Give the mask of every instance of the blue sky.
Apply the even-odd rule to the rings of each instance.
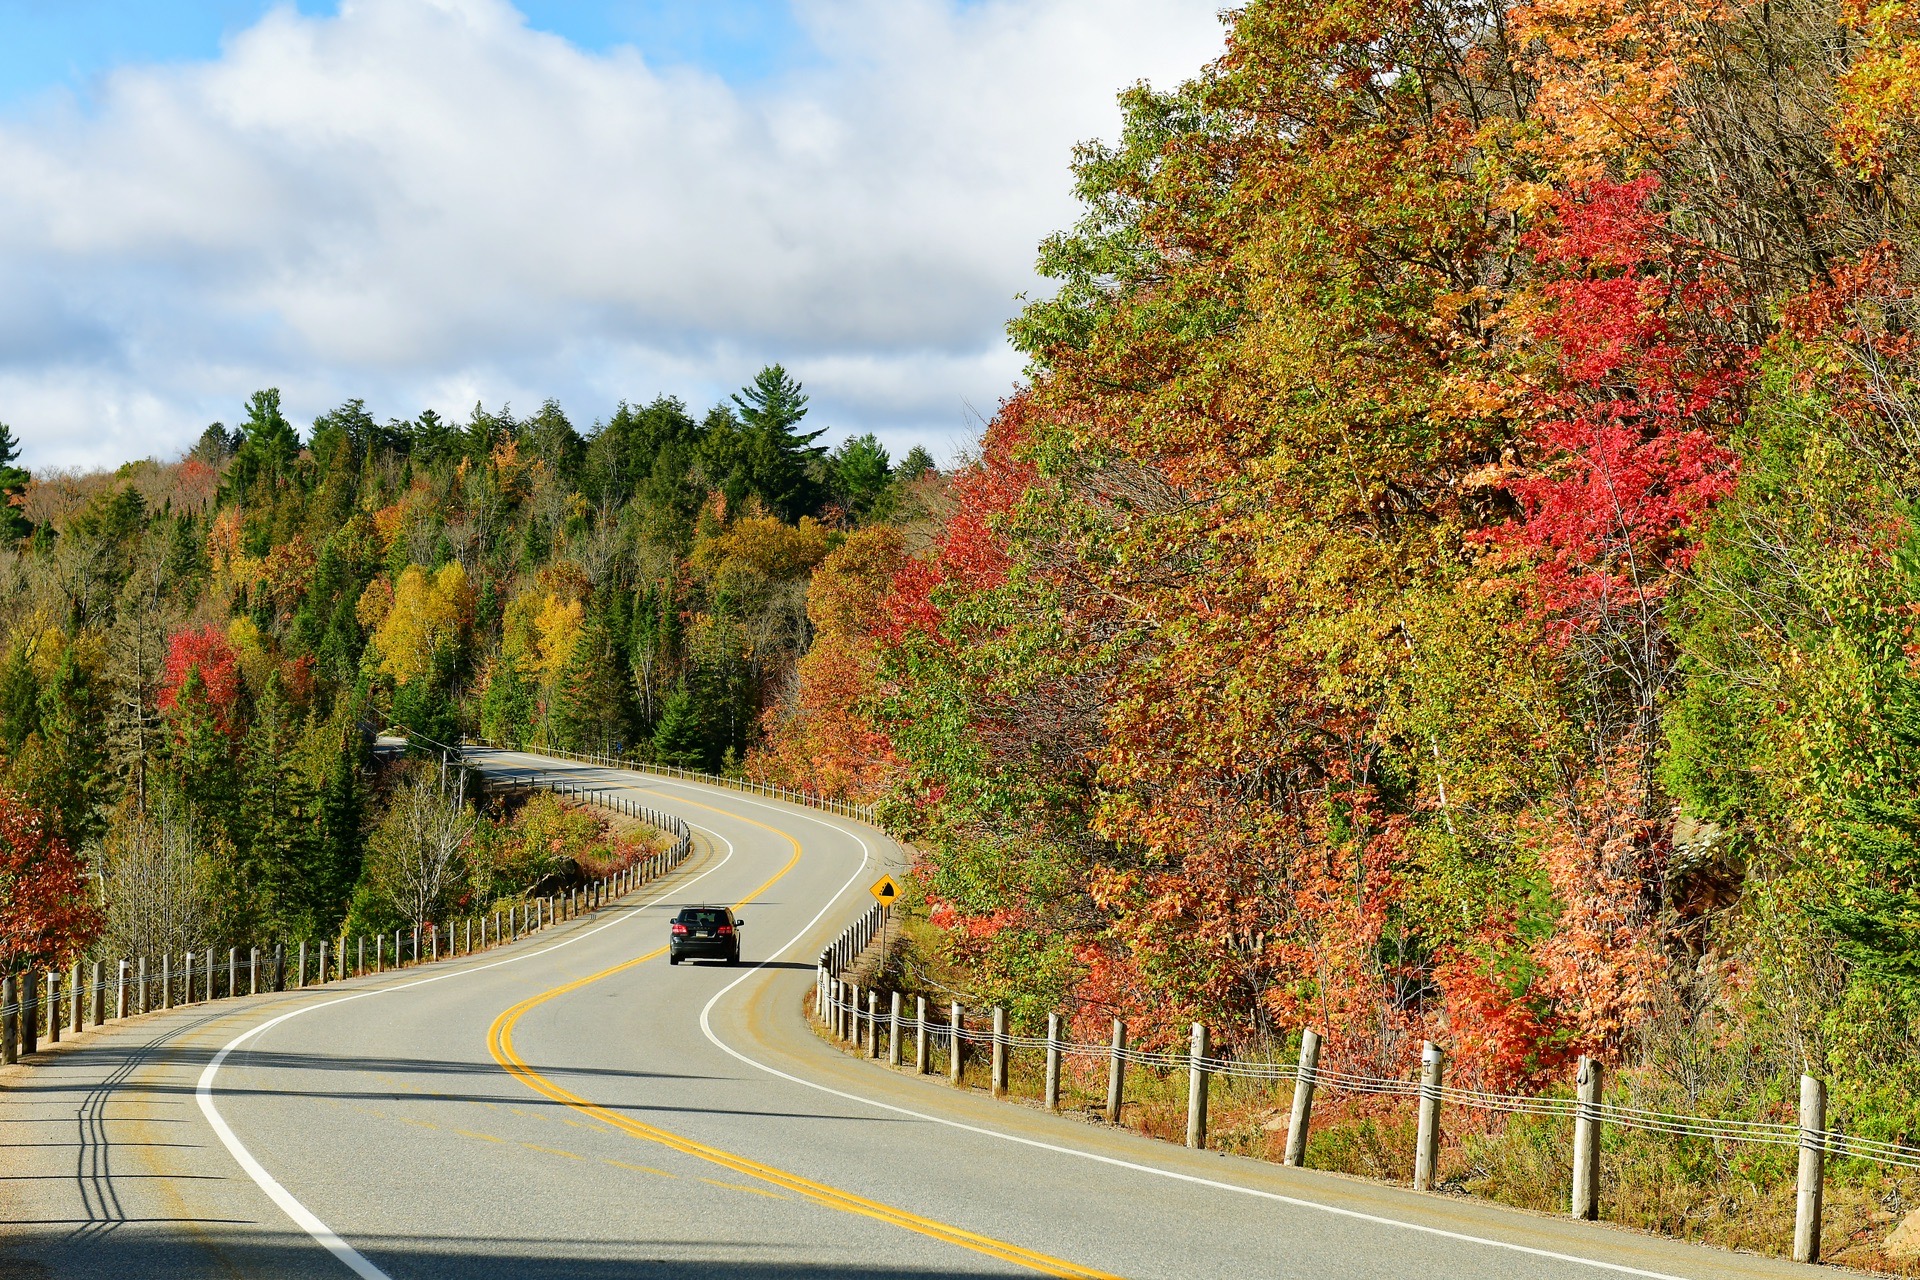
[[[1022,375],[1004,330],[1021,297],[1047,289],[1032,271],[1037,243],[1076,218],[1068,161],[1075,143],[1118,132],[1117,91],[1142,79],[1171,88],[1220,51],[1216,0],[304,0],[0,0],[0,409],[31,467],[94,467],[180,452],[213,420],[232,420],[252,390],[273,386],[300,423],[358,397],[381,419],[434,411],[462,419],[477,401],[527,412],[551,396],[583,427],[618,404],[670,393],[703,410],[777,360],[804,381],[827,442],[872,430],[898,455],[917,443],[953,458]]]
[[[101,0],[0,0],[0,103],[18,103],[50,89],[68,89],[85,96],[101,73],[123,63],[204,60],[218,57],[224,39],[255,24],[270,8],[288,7],[310,16],[331,17],[339,5],[330,0]],[[641,51],[652,62],[698,66],[740,84],[762,79],[810,61],[814,53],[785,0],[522,0],[516,5],[532,27],[560,35],[586,50],[601,52],[623,44]]]

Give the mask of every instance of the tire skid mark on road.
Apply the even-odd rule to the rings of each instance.
[[[525,999],[500,1014],[489,1031],[489,1049],[504,1069],[537,1092],[579,1112],[636,1136],[791,1192],[823,1206],[881,1222],[1044,1274],[1081,1280],[1117,1280],[1121,1278],[929,1218],[830,1186],[624,1116],[570,1091],[528,1066],[513,1050],[513,1027],[526,1013],[543,1004],[657,958],[668,950],[663,947]],[[735,910],[753,901],[789,873],[802,857],[802,846],[792,835],[757,821],[692,801],[681,801],[778,834],[794,848],[787,863],[758,888],[732,905]],[[845,890],[845,886],[829,900],[829,907]]]

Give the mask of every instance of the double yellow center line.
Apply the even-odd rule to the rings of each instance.
[[[534,1091],[569,1108],[630,1135],[703,1160],[838,1211],[859,1215],[1048,1275],[1093,1280],[1116,1280],[1120,1278],[878,1202],[646,1124],[580,1096],[527,1065],[514,1049],[513,1032],[521,1017],[536,1007],[661,956],[668,948],[661,948],[530,997],[502,1012],[489,1029],[489,1050],[503,1069]],[[801,858],[801,845],[795,838],[772,827],[703,804],[698,806],[781,836],[793,847],[792,856],[776,874],[734,905],[735,910],[754,900],[791,871]]]

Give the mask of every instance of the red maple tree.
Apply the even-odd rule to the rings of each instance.
[[[90,890],[85,863],[51,831],[44,816],[13,791],[0,788],[0,971],[11,972],[24,967],[64,965],[97,936],[105,922]]]
[[[178,703],[181,690],[191,672],[197,671],[205,692],[206,701],[221,732],[233,737],[241,731],[238,708],[241,680],[237,656],[223,633],[212,624],[197,630],[181,630],[170,638],[158,704],[163,712],[172,712]]]
[[[1652,206],[1659,180],[1650,176],[1627,183],[1596,182],[1560,196],[1553,226],[1527,238],[1527,245],[1551,277],[1542,290],[1547,305],[1530,326],[1532,334],[1555,344],[1559,390],[1545,397],[1546,414],[1530,435],[1536,465],[1506,483],[1524,516],[1492,532],[1494,543],[1527,553],[1531,590],[1541,610],[1569,630],[1596,629],[1611,613],[1651,609],[1694,555],[1690,528],[1735,482],[1735,457],[1715,429],[1748,379],[1751,351],[1718,335],[1712,322],[1728,301],[1712,255],[1672,233],[1664,213]]]

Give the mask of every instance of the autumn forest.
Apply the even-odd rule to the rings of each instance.
[[[825,448],[799,380],[775,365],[705,412],[659,396],[576,426],[558,404],[379,422],[356,400],[296,429],[267,390],[182,456],[95,474],[28,474],[0,435],[8,547],[0,552],[0,965],[44,964],[149,939],[158,880],[194,903],[191,946],[396,927],[411,911],[391,886],[394,812],[425,763],[376,764],[372,734],[406,733],[421,761],[462,737],[623,753],[870,802],[919,856],[913,895],[941,972],[1028,1021],[1067,1008],[1093,1038],[1116,1013],[1170,1036],[1202,1019],[1229,1053],[1280,1045],[1308,1023],[1352,1070],[1404,1076],[1432,1038],[1467,1087],[1550,1088],[1583,1053],[1625,1068],[1649,1105],[1771,1117],[1813,1069],[1854,1132],[1920,1140],[1920,389],[1914,282],[1920,267],[1920,3],[1736,0],[1266,0],[1228,14],[1225,55],[1173,91],[1127,90],[1122,135],[1072,158],[1082,217],[1039,247],[1048,289],[1009,324],[1028,371],[954,467],[859,436]],[[557,809],[477,815],[467,864],[431,909],[522,893],[554,847],[614,859],[618,837]],[[1728,1173],[1706,1157],[1670,1176],[1702,1186]]]

